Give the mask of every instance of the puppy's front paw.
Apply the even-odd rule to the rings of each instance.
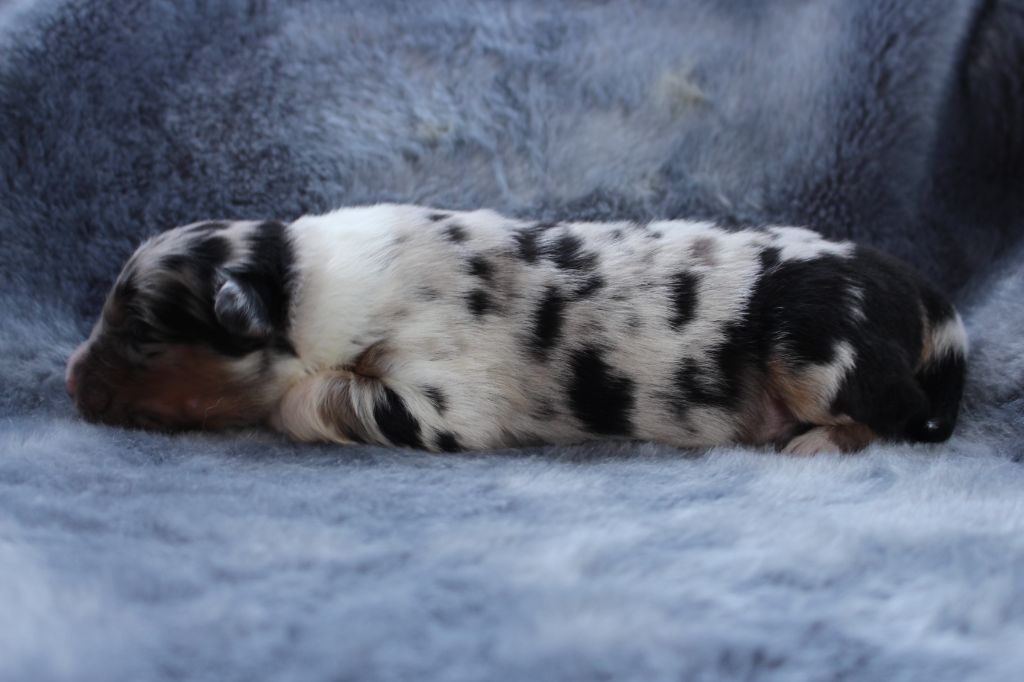
[[[356,430],[355,418],[350,399],[350,377],[343,373],[330,372],[307,377],[290,387],[269,417],[268,423],[271,427],[295,440],[307,442],[333,442],[347,444],[354,441],[350,434]]]

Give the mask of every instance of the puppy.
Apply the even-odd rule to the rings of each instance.
[[[216,429],[266,424],[297,440],[379,444],[444,451],[615,438],[651,440],[685,448],[729,444],[772,445],[792,454],[858,450],[876,439],[934,442],[947,440],[955,426],[964,379],[968,339],[955,308],[908,267],[872,249],[828,240],[806,229],[783,227],[731,231],[703,222],[535,223],[512,219],[491,211],[453,212],[408,205],[376,205],[299,218],[296,222],[203,222],[170,230],[141,245],[120,273],[90,336],[69,358],[66,389],[86,420],[157,429]]]

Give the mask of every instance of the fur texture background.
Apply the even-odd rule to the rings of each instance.
[[[1015,0],[950,0],[939,12],[929,0],[690,0],[686,2],[359,2],[19,0],[0,3],[0,652],[3,680],[253,679],[1019,679],[1024,665],[1024,346],[1024,250],[1024,7]],[[942,448],[876,447],[859,456],[795,459],[739,450],[687,453],[641,444],[443,456],[370,448],[296,447],[263,433],[173,438],[88,426],[76,419],[61,385],[64,359],[86,332],[115,273],[141,237],[171,225],[210,217],[291,219],[302,213],[379,199],[498,210],[535,218],[711,217],[720,220],[807,223],[829,234],[876,244],[911,261],[957,295],[974,343],[966,408],[958,435]]]

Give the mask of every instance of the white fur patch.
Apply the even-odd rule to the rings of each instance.
[[[931,330],[931,355],[929,360],[937,360],[949,354],[956,354],[964,356],[968,353],[969,344],[966,331],[959,314],[954,314],[954,317],[940,323]]]
[[[847,258],[853,254],[856,246],[851,242],[836,242],[827,240],[817,233],[804,228],[794,227],[772,227],[767,230],[773,237],[773,245],[780,249],[780,258],[784,260],[810,260],[826,255],[832,255]]]

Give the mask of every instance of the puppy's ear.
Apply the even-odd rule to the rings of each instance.
[[[273,332],[273,325],[266,304],[253,286],[230,274],[223,272],[218,276],[219,286],[214,297],[214,314],[219,323],[232,334],[251,339],[262,339],[271,336]]]

